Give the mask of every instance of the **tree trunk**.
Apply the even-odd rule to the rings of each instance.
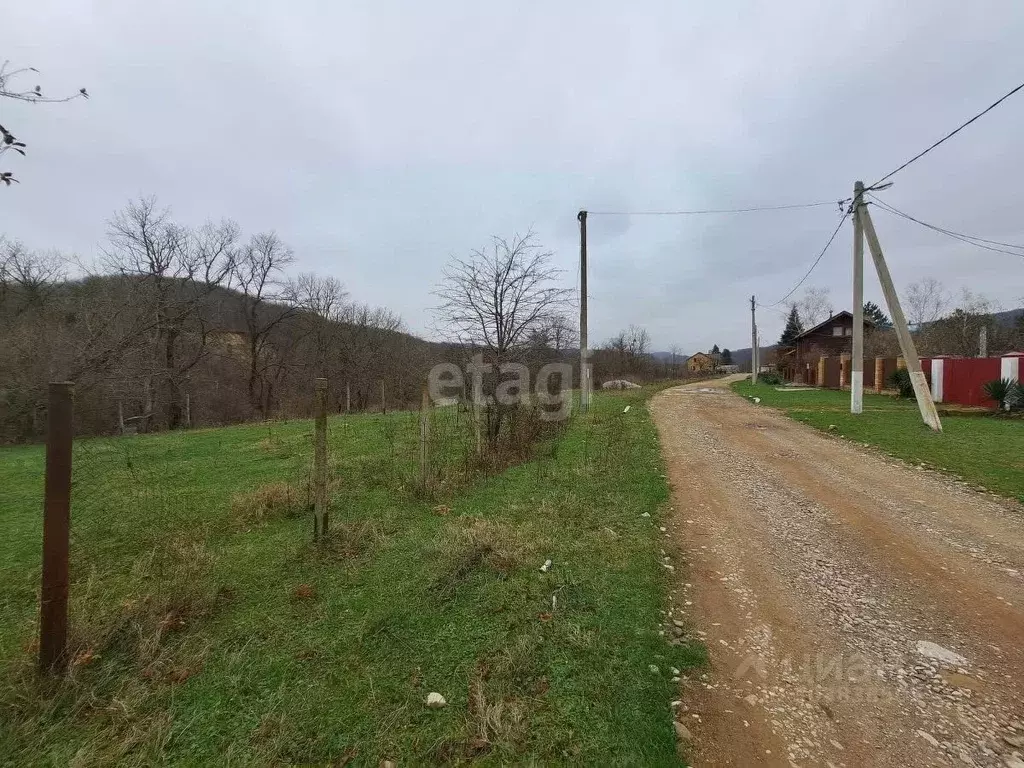
[[[176,377],[175,360],[175,348],[178,330],[172,330],[167,332],[165,340],[165,364],[168,388],[168,429],[174,429],[180,426],[182,417],[181,400],[181,389]]]

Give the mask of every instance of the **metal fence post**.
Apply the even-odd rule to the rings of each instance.
[[[39,670],[45,673],[62,672],[67,662],[66,651],[68,620],[70,503],[72,464],[73,418],[73,384],[68,381],[49,384],[48,428],[46,449],[43,533],[43,550],[40,621]]]
[[[431,403],[428,389],[425,384],[422,391],[420,419],[420,484],[425,491],[429,484],[429,452]]]
[[[314,540],[318,539],[326,535],[329,525],[327,481],[327,378],[316,378],[315,383],[315,416],[313,490],[314,500]]]

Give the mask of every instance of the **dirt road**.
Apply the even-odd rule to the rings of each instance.
[[[669,556],[677,549],[682,560],[667,629],[681,641],[692,632],[708,645],[712,669],[700,679],[683,679],[677,717],[693,736],[692,754],[696,766],[992,766],[1024,768],[1024,512],[1018,504],[975,492],[948,478],[892,460],[800,424],[730,393],[721,382],[669,389],[651,403],[673,489],[673,513],[666,533]]]

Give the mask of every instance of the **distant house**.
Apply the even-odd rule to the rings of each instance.
[[[688,372],[712,372],[716,370],[718,365],[717,356],[713,356],[702,352],[699,352],[687,358],[686,365]]]
[[[838,356],[852,353],[853,317],[849,311],[841,311],[815,326],[804,331],[794,339],[792,346],[785,348],[779,348],[777,369],[788,381],[808,382],[807,375],[808,366],[816,366],[819,356]],[[869,330],[874,327],[872,322],[864,318],[864,330]]]

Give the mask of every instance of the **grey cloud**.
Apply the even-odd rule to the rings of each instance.
[[[40,1],[5,9],[0,56],[42,69],[41,82],[52,92],[90,87],[91,101],[47,106],[0,104],[2,119],[16,125],[30,143],[30,156],[14,166],[23,184],[1,193],[0,231],[34,246],[92,253],[103,239],[104,220],[130,197],[154,193],[187,222],[230,215],[249,231],[274,228],[297,250],[301,269],[336,275],[360,299],[392,306],[413,329],[427,334],[431,290],[448,255],[481,246],[489,236],[534,228],[572,282],[577,276],[576,210],[712,208],[836,199],[848,195],[856,178],[873,181],[1015,84],[1024,10],[1018,3],[910,2],[727,4],[518,3],[501,7],[477,3],[283,4],[256,0],[243,5],[194,2],[84,5]],[[833,208],[788,213],[676,218],[591,217],[593,339],[604,339],[631,322],[648,326],[656,347],[746,346],[749,294],[775,300],[804,273],[836,222]],[[1024,243],[1018,199],[1024,159],[1019,147],[1024,101],[1021,95],[898,176],[886,199],[913,214],[966,232]],[[1024,292],[1024,260],[973,249],[879,212],[875,217],[897,280],[904,284],[924,273],[989,295],[1010,307]],[[838,309],[849,304],[850,238],[845,230],[808,283],[830,288]],[[761,326],[770,341],[782,330],[779,314],[766,312]],[[867,296],[879,299],[870,275]]]

